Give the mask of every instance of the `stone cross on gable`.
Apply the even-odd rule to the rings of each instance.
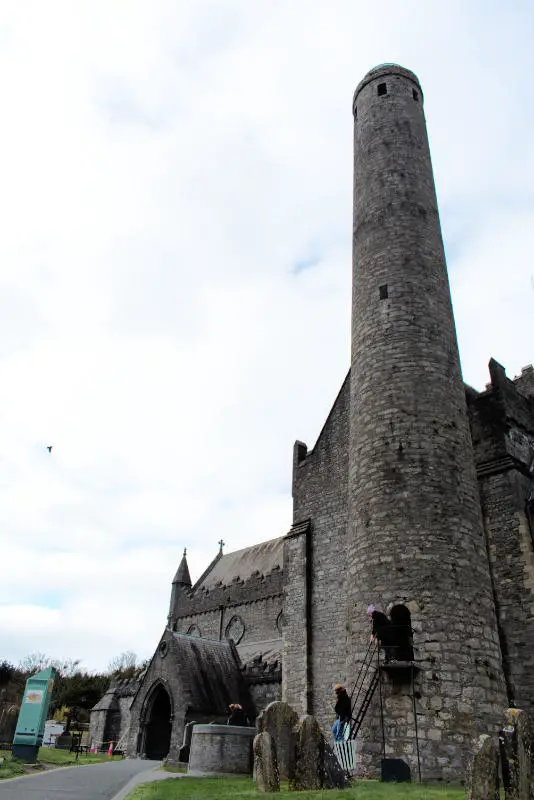
[[[221,554],[223,550],[223,546],[225,545],[225,543],[221,538],[218,543],[220,547],[220,552]]]

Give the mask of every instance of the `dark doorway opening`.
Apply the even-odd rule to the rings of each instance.
[[[414,657],[413,644],[413,634],[411,622],[411,615],[409,609],[400,603],[392,607],[390,613],[390,617],[392,624],[392,635],[394,647],[394,653],[393,658],[398,661],[404,662],[413,661]]]
[[[168,694],[164,687],[160,685],[155,691],[147,718],[146,725],[145,754],[147,759],[158,760],[164,759],[168,754],[170,747],[170,741],[172,725],[171,716],[172,712],[170,699]]]

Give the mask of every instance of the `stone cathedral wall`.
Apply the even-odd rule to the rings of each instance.
[[[491,382],[484,393],[468,392],[469,412],[484,522],[492,572],[504,666],[510,701],[534,714],[534,517],[527,506],[528,498],[534,487],[534,475],[531,470],[534,459],[534,398],[528,390],[528,380],[533,370],[525,368],[517,384],[506,377],[503,367],[492,359],[490,363]]]
[[[308,454],[304,445],[297,442],[294,451],[293,494],[295,524],[311,518],[311,525],[300,533],[290,533],[285,545],[284,558],[285,587],[284,632],[284,696],[301,713],[314,713],[325,730],[329,730],[333,717],[333,685],[344,681],[346,644],[345,623],[345,601],[348,452],[347,448],[350,382],[347,376],[313,450]]]

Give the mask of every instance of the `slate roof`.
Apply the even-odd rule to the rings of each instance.
[[[181,584],[185,586],[191,586],[191,580],[186,557],[186,552],[184,549],[184,553],[174,578],[173,583]]]
[[[182,686],[182,692],[187,705],[191,710],[199,713],[223,715],[227,713],[229,703],[240,702],[246,710],[251,708],[250,696],[241,672],[241,667],[235,646],[228,641],[218,641],[166,631],[166,636],[171,635],[174,643],[171,648],[169,665],[177,662],[178,674],[185,677]]]
[[[275,662],[281,663],[282,645],[282,640],[280,639],[266,640],[237,645],[237,649],[241,660],[244,665],[260,661],[263,663],[271,664]]]
[[[230,585],[235,578],[245,581],[256,572],[264,575],[276,568],[283,569],[283,545],[284,537],[279,537],[259,544],[223,555],[214,561],[210,569],[206,571],[195,585],[192,590],[212,590],[219,582],[223,585]]]
[[[109,689],[91,710],[91,712],[96,711],[108,711],[115,710],[119,708],[119,704],[116,695],[115,688],[111,688],[113,689]]]

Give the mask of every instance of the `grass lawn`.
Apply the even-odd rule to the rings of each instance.
[[[84,765],[105,762],[111,760],[122,760],[120,756],[111,758],[105,754],[85,755],[80,755],[76,762],[76,754],[72,753],[67,750],[57,750],[53,748],[40,748],[38,754],[38,763],[42,764],[48,767],[56,767],[76,765]],[[18,760],[13,760],[11,754],[11,750],[0,750],[0,759],[5,759],[0,766],[0,780],[26,774],[31,770],[25,769],[23,761]]]
[[[82,765],[112,761],[118,761],[122,760],[122,756],[115,756],[111,757],[104,753],[83,755],[81,753],[76,761],[76,754],[67,750],[51,748],[40,748],[38,754],[38,761],[41,763],[59,766]]]
[[[465,800],[465,789],[461,787],[446,787],[411,784],[385,784],[375,781],[362,781],[354,784],[353,788],[346,790],[338,790],[290,793],[284,786],[280,793],[259,794],[251,778],[199,778],[185,777],[180,779],[172,779],[139,786],[128,796],[128,800],[225,800],[260,800],[269,798],[273,800],[284,796],[301,800],[362,800]]]
[[[0,759],[4,759],[0,766],[0,780],[19,776],[25,774],[25,771],[22,763],[11,759],[11,753],[8,751],[0,750]]]

